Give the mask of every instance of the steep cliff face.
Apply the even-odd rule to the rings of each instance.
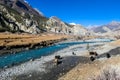
[[[0,0],[0,31],[7,31],[16,32],[21,31],[31,33],[39,33],[41,32],[45,29],[44,25],[48,19],[28,5],[28,4],[23,1],[25,0]]]
[[[57,18],[58,17],[53,16],[52,18],[51,16],[47,22],[47,25],[46,26],[47,30],[57,33],[71,34],[72,30],[71,32],[71,26],[70,26],[66,23]]]

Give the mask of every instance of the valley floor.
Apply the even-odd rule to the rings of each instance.
[[[98,80],[100,79],[96,79],[100,76],[101,73],[101,76],[103,71],[104,73],[104,70],[109,70],[107,69],[118,71],[117,73],[120,73],[119,70],[120,72],[120,55],[119,57],[120,51],[120,40],[116,41],[115,41],[108,43],[102,43],[102,46],[101,43],[95,44],[91,44],[92,47],[94,51],[95,51],[99,54],[99,58],[93,62],[92,63],[89,59],[88,51],[86,49],[86,44],[84,44],[72,46],[57,52],[54,54],[46,57],[42,57],[33,61],[29,61],[19,65],[13,66],[13,67],[0,70],[0,79],[3,80],[43,80],[58,80],[56,79],[63,80]],[[8,45],[17,45],[33,43],[38,43],[45,40],[52,40],[64,38],[69,38],[69,36],[64,35],[46,34],[37,35],[19,34],[12,34],[0,33],[0,40],[1,46]],[[57,54],[63,56],[62,63],[56,67],[53,63],[54,56]],[[111,58],[106,58],[106,53],[110,53],[111,54]],[[72,55],[72,51],[75,51],[76,55]],[[119,76],[120,74],[116,74]]]

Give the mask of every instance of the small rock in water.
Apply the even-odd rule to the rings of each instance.
[[[3,67],[6,68],[8,68],[8,66]]]
[[[30,61],[34,61],[34,59],[30,59]]]
[[[27,47],[26,50],[29,50],[29,47]]]

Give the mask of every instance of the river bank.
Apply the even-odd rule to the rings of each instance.
[[[63,41],[69,38],[69,37],[68,35],[56,34],[49,34],[45,33],[36,35],[32,34],[22,33],[23,34],[19,34],[15,33],[17,34],[7,33],[0,33],[0,56],[6,54],[14,54],[18,52],[32,49],[36,49],[52,45],[55,43],[62,41]]]

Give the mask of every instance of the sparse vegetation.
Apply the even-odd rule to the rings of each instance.
[[[100,74],[102,75],[100,75],[94,79],[92,80],[120,80],[120,76],[118,74],[120,73],[116,73],[118,72],[114,69],[109,69],[111,68],[107,69],[104,69],[102,73]]]

